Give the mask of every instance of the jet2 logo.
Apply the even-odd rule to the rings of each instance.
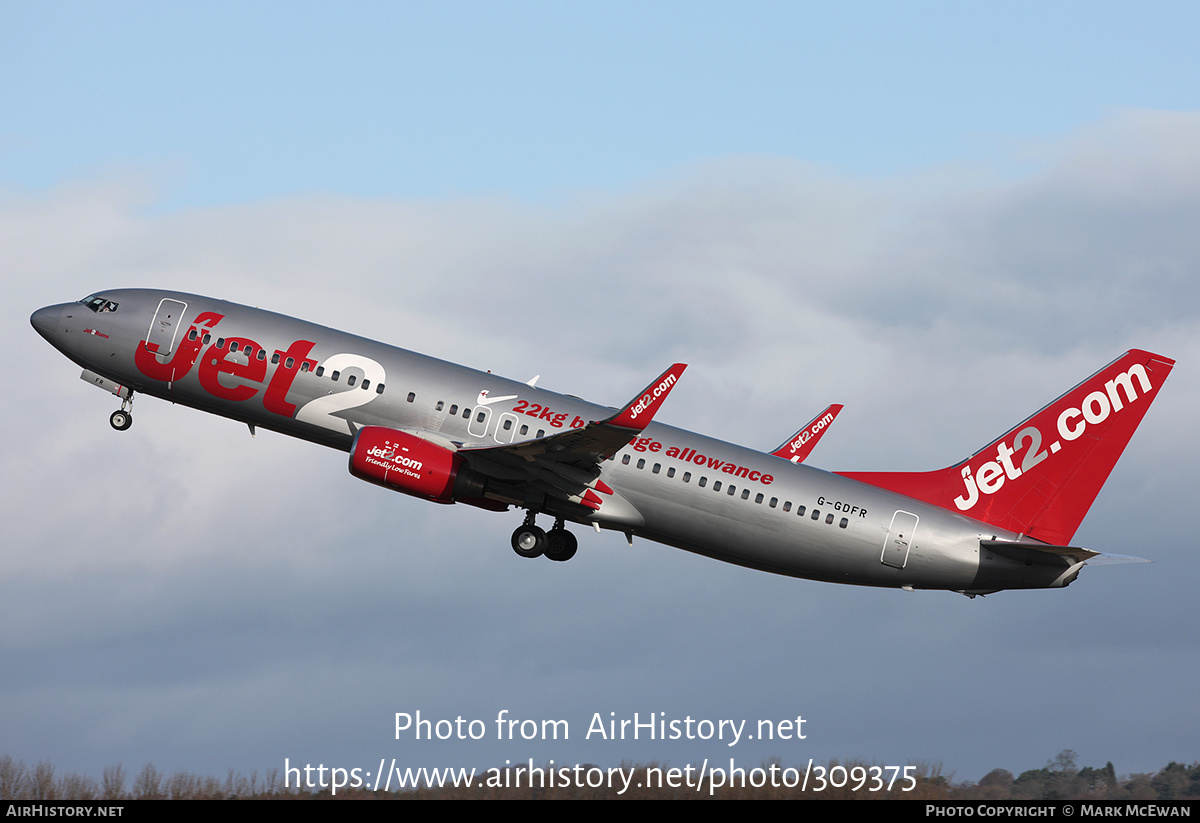
[[[419,479],[421,478],[422,462],[397,453],[397,446],[389,441],[385,441],[384,447],[375,446],[367,450],[365,460],[369,463],[380,467],[391,472],[398,472]]]
[[[671,388],[676,382],[677,378],[677,374],[667,374],[664,379],[639,399],[637,403],[632,405],[629,410],[629,419],[636,420],[639,415],[650,407],[653,401],[657,399]]]
[[[790,444],[790,448],[793,452],[797,451],[831,423],[835,418],[835,413],[829,412],[813,422],[810,426],[799,432],[795,440]]]
[[[214,312],[202,312],[196,318],[171,359],[164,362],[148,349],[144,340],[136,347],[135,364],[141,373],[152,379],[172,383],[186,377],[198,361],[197,378],[202,389],[210,395],[225,400],[243,402],[260,395],[263,406],[269,412],[349,434],[353,433],[345,418],[331,414],[365,404],[375,397],[375,393],[347,390],[318,397],[299,409],[286,398],[301,371],[314,372],[319,363],[308,356],[315,345],[313,341],[295,340],[284,350],[275,350],[270,362],[276,366],[268,381],[268,358],[259,359],[254,353],[264,349],[257,341],[242,337],[221,338],[200,353],[208,337],[225,316]],[[328,370],[358,368],[364,372],[364,384],[381,385],[385,378],[383,367],[369,358],[346,353],[329,356],[324,364]]]
[[[959,511],[969,511],[985,495],[992,495],[999,491],[1007,480],[1016,480],[1049,457],[1058,453],[1065,445],[1080,438],[1089,425],[1099,425],[1151,391],[1152,387],[1145,369],[1141,364],[1136,364],[1104,384],[1104,390],[1091,391],[1078,406],[1068,406],[1058,414],[1056,425],[1058,437],[1044,450],[1042,430],[1036,425],[1025,426],[1016,433],[1011,446],[1004,439],[998,443],[995,459],[974,467],[969,464],[963,467],[961,474],[965,489],[962,495],[953,500]],[[1013,462],[1016,455],[1022,455],[1020,467]]]

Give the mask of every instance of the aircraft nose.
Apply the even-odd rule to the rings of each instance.
[[[54,340],[59,330],[62,308],[60,304],[39,309],[32,314],[30,318],[31,324],[37,332],[50,342]]]

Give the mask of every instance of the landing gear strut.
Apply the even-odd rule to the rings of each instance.
[[[130,428],[133,422],[131,411],[133,396],[131,391],[129,396],[122,400],[121,409],[110,414],[110,424],[115,430],[124,431]]]
[[[527,515],[523,524],[513,532],[511,543],[513,549],[519,556],[529,558],[537,557],[544,554],[548,559],[561,562],[571,559],[576,553],[578,545],[576,537],[565,529],[562,518],[557,518],[552,529],[548,533],[535,525],[535,513],[531,510]]]

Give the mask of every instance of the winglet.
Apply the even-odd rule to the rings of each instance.
[[[604,424],[637,431],[643,431],[649,424],[685,369],[687,364],[676,363],[650,384],[614,416],[600,422]]]
[[[772,455],[798,463],[804,461],[824,433],[844,407],[843,404],[832,404],[810,421],[790,438],[773,451]]]

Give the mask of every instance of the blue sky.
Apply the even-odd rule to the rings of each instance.
[[[1060,3],[1056,4],[860,3],[844,7],[797,3],[414,4],[220,3],[193,9],[150,3],[53,3],[5,5],[3,44],[3,178],[11,185],[42,187],[106,169],[149,168],[172,184],[167,201],[174,206],[221,204],[316,192],[376,197],[511,196],[529,200],[567,196],[581,190],[622,188],[680,166],[728,155],[789,156],[847,174],[884,175],[995,155],[1014,141],[1046,140],[1126,106],[1174,110],[1192,108],[1197,59],[1190,44],[1199,13],[1190,4]]]
[[[809,720],[807,742],[736,748],[738,763],[830,757],[941,763],[961,779],[1039,767],[1065,747],[1126,774],[1199,759],[1200,719],[1192,709],[1200,655],[1194,629],[1197,377],[1200,160],[1195,7],[1191,4],[954,4],[302,4],[0,3],[0,260],[13,313],[0,329],[10,363],[2,449],[6,551],[0,588],[0,750],[94,775],[115,762],[212,774],[281,768],[284,758],[358,766],[396,755],[416,765],[497,765],[506,760],[698,762],[730,750],[683,743],[412,744],[389,734],[395,711],[431,716],[568,718],[580,735],[595,712]],[[112,398],[88,386],[26,323],[33,309],[117,286],[158,286],[221,296],[330,325],[608,404],[620,404],[671,361],[691,364],[660,419],[750,446],[769,449],[831,401],[848,406],[809,462],[846,471],[932,469],[963,457],[1130,347],[1160,352],[1180,362],[1076,538],[1083,546],[1155,559],[1150,566],[1087,569],[1067,591],[1002,593],[982,600],[834,586],[762,575],[616,535],[585,535],[571,564],[524,563],[506,547],[516,516],[428,505],[354,481],[342,455],[142,397],[129,433],[108,429]]]

